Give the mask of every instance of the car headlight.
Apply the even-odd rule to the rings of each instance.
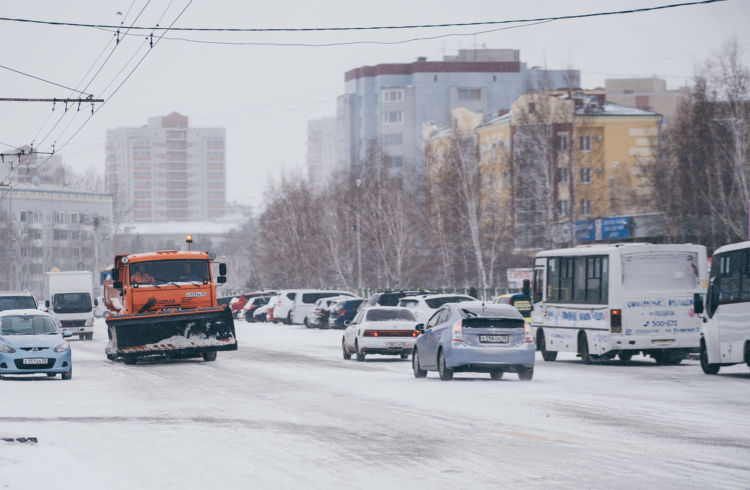
[[[6,344],[0,343],[0,353],[14,353],[15,351],[15,349]]]
[[[54,348],[54,352],[65,352],[70,350],[70,347],[68,342],[63,342]]]

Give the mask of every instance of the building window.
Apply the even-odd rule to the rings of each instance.
[[[580,169],[580,182],[583,184],[590,184],[592,180],[592,169],[589,167],[584,167]]]
[[[587,152],[591,151],[591,136],[589,135],[581,135],[579,138],[579,143],[580,151],[583,152]]]
[[[557,204],[558,204],[558,212],[559,216],[563,217],[567,217],[569,214],[569,201],[567,200],[559,200]]]
[[[399,89],[388,89],[383,91],[383,102],[399,102],[403,100],[403,90]]]
[[[481,99],[481,89],[477,88],[458,88],[458,100],[477,100]]]
[[[569,183],[569,169],[566,167],[558,167],[558,183],[561,184],[565,184]]]
[[[566,133],[558,133],[557,136],[557,149],[560,151],[567,151],[568,149],[568,134]]]
[[[383,122],[387,124],[401,124],[403,121],[403,111],[387,111],[383,113]]]
[[[383,137],[383,143],[386,145],[399,145],[403,143],[403,135],[400,133],[393,133],[391,134],[385,134]]]
[[[581,199],[580,204],[580,214],[584,216],[587,216],[591,214],[591,200],[587,199]]]
[[[389,156],[388,155],[387,160],[388,165],[395,168],[399,168],[403,167],[403,156]]]

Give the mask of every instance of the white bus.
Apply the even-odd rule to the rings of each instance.
[[[699,245],[659,245],[634,243],[624,244],[579,246],[574,248],[545,251],[537,254],[534,269],[531,323],[537,346],[545,361],[555,361],[558,352],[578,353],[585,365],[601,359],[612,359],[616,355],[624,362],[639,352],[652,357],[659,364],[679,364],[690,352],[698,352],[700,333],[700,321],[694,310],[694,294],[703,292],[707,284],[706,248]]]
[[[712,259],[708,290],[705,303],[701,295],[696,295],[695,300],[696,310],[703,319],[702,334],[700,341],[700,356],[701,366],[705,374],[717,374],[721,366],[746,363],[750,366],[750,241],[720,247],[716,250]]]

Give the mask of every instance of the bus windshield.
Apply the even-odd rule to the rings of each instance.
[[[641,291],[676,290],[694,290],[699,288],[700,282],[698,263],[698,254],[694,252],[645,252],[622,255],[622,284],[625,289]]]

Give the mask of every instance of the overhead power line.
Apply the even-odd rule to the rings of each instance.
[[[263,28],[259,27],[241,28],[192,27],[177,27],[169,28],[157,26],[130,26],[130,30],[167,31],[220,32],[302,32],[335,31],[393,30],[482,26],[516,23],[524,23],[575,19],[605,16],[629,14],[714,3],[728,1],[726,0],[702,0],[693,2],[684,2],[658,6],[614,11],[605,11],[590,13],[524,19],[435,24],[407,25],[358,26],[340,27],[277,27]],[[16,22],[74,27],[118,29],[122,26],[105,24],[91,24],[16,18],[0,17],[0,21]]]
[[[88,93],[53,82],[40,77],[35,76],[25,72],[18,70],[2,65],[0,65],[0,69],[1,68],[23,75],[37,80],[42,81],[55,86],[66,89],[89,96],[94,96]]]

